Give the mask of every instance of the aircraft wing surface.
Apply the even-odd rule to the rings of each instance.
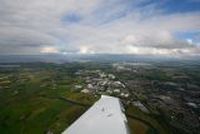
[[[124,110],[122,105],[121,104],[119,99],[115,97],[108,96],[102,95],[100,99],[87,111],[61,134],[129,134],[129,131],[127,125],[127,121],[126,117],[123,112]]]

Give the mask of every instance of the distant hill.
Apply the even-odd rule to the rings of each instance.
[[[184,61],[197,62],[195,63],[200,62],[200,56],[180,57],[172,57],[160,56],[144,55],[146,56],[138,55],[124,55],[104,54],[94,54],[88,55],[84,54],[69,54],[65,55],[53,54],[49,54],[47,55],[1,55],[0,58],[0,63],[22,63],[39,62],[52,63],[56,63],[60,64],[68,62],[111,62],[160,62],[165,61],[163,62],[172,61]]]

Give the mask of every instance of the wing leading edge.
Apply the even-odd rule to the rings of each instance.
[[[100,99],[87,111],[68,128],[61,134],[129,134],[129,131],[127,125],[127,121],[126,117],[124,113],[124,109],[120,102],[120,101],[118,98],[109,96],[102,95]]]

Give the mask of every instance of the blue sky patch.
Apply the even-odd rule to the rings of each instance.
[[[79,14],[72,12],[71,13],[67,13],[64,17],[63,15],[62,22],[67,23],[77,23],[81,21],[81,16]]]

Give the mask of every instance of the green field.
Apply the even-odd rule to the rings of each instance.
[[[44,65],[39,67],[34,68],[30,67],[22,67],[18,69],[12,70],[1,70],[0,75],[0,87],[1,85],[0,94],[1,99],[0,106],[0,134],[42,134],[50,131],[54,133],[60,133],[66,128],[84,112],[88,109],[82,106],[75,105],[61,99],[61,97],[70,99],[74,101],[79,101],[88,105],[90,105],[97,99],[89,95],[82,94],[77,91],[74,92],[73,85],[82,82],[77,78],[72,76],[70,69],[60,69],[51,65]]]

